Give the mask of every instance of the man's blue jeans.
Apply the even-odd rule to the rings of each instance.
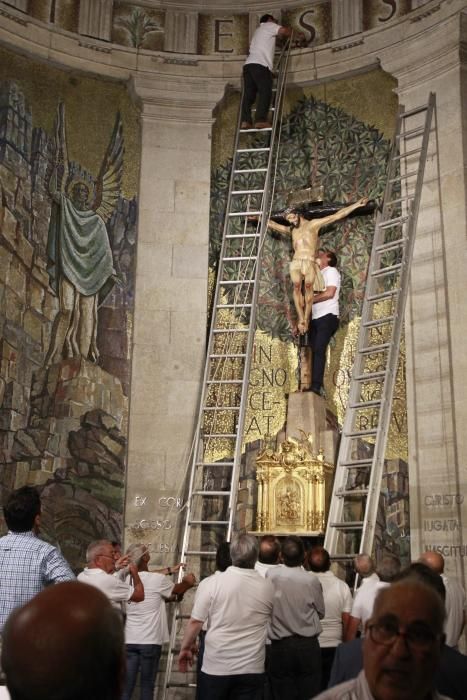
[[[161,652],[161,645],[139,644],[126,644],[126,654],[127,670],[125,687],[122,700],[130,700],[132,696],[136,683],[138,672],[140,670],[140,687],[141,691],[140,696],[141,700],[153,700],[155,681],[158,669]]]

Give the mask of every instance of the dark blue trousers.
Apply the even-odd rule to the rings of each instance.
[[[326,349],[332,337],[339,326],[339,318],[333,314],[328,314],[317,319],[312,319],[310,326],[310,330],[312,355],[312,368],[311,389],[318,394],[323,384],[326,356]]]

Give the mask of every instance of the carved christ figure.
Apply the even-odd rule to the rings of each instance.
[[[293,285],[293,298],[298,318],[298,332],[303,335],[308,330],[313,302],[313,293],[323,291],[325,287],[317,259],[318,237],[320,229],[325,226],[345,218],[355,210],[367,204],[368,198],[363,198],[352,204],[344,207],[334,214],[317,219],[307,220],[296,210],[290,210],[285,217],[289,225],[280,224],[270,219],[267,224],[269,228],[284,235],[292,235],[294,253],[290,266],[290,274]],[[303,282],[305,287],[305,295],[302,291]]]
[[[46,359],[46,366],[62,359],[81,356],[96,362],[99,356],[97,345],[97,304],[106,297],[116,281],[111,248],[105,223],[110,217],[120,194],[123,160],[123,143],[121,119],[118,113],[110,144],[106,153],[96,182],[70,177],[66,140],[64,105],[59,103],[55,125],[55,147],[53,167],[49,181],[49,191],[53,201],[49,229],[47,248],[50,285],[59,298],[59,310],[54,321],[51,340]]]

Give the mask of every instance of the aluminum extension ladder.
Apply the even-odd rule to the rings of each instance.
[[[235,522],[250,369],[256,322],[255,324],[262,246],[270,212],[275,171],[277,163],[281,116],[290,46],[290,39],[277,57],[272,104],[272,127],[264,129],[241,129],[241,111],[238,118],[227,202],[201,396],[190,469],[181,559],[187,566],[187,570],[203,574],[203,564],[215,557],[217,542],[230,541]],[[189,618],[190,605],[182,604],[175,608],[162,697],[187,697],[185,689],[196,687],[196,678],[189,679],[175,667],[183,630],[183,620]],[[258,224],[249,222],[248,217],[258,217]]]
[[[405,112],[400,110],[388,166],[388,177],[383,202],[382,212],[378,214],[370,259],[357,348],[350,385],[348,404],[344,421],[324,544],[333,560],[341,561],[352,560],[356,553],[372,553],[380,495],[387,439],[390,423],[399,352],[421,194],[436,96],[431,92],[427,104]]]

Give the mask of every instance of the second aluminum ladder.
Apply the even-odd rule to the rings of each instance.
[[[398,366],[399,352],[421,194],[435,102],[435,94],[430,94],[428,103],[418,108],[399,112],[395,136],[388,166],[388,178],[381,212],[377,218],[369,266],[356,355],[350,384],[348,404],[344,421],[324,544],[332,559],[340,561],[351,560],[358,553],[372,553],[379,504],[386,448],[392,410],[392,402]]]

